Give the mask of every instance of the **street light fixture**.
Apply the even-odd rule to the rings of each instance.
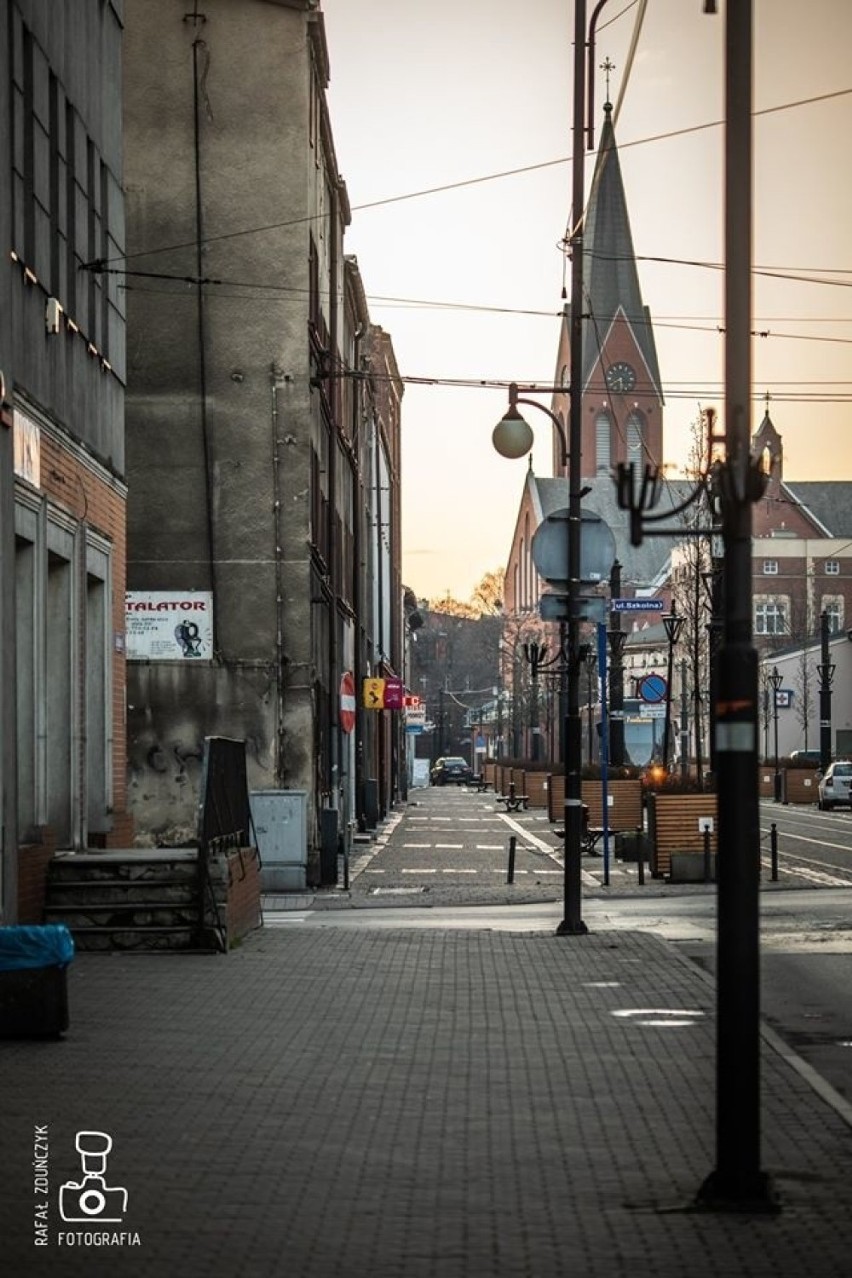
[[[671,709],[674,648],[678,641],[686,618],[677,613],[676,604],[673,599],[671,612],[664,615],[662,619],[668,643],[667,684],[664,729],[663,757],[662,762],[664,770],[668,774],[671,733]]]
[[[509,385],[509,408],[493,431],[492,442],[502,456],[515,461],[529,452],[534,438],[532,430],[518,410],[518,404],[529,405],[544,413],[552,422],[560,439],[562,466],[568,466],[570,456],[567,552],[566,696],[564,768],[565,776],[564,823],[564,916],[557,929],[557,935],[581,935],[589,931],[582,919],[582,882],[581,878],[582,832],[581,760],[582,750],[582,725],[580,707],[579,602],[581,552],[580,411],[573,412],[574,387],[579,385],[579,378],[572,378],[572,386],[529,387],[527,391],[542,394],[571,394],[570,443],[562,420],[547,407],[535,400],[521,396],[516,382]],[[581,349],[575,351],[572,335],[572,367],[580,369]],[[579,152],[582,158],[582,135]]]
[[[772,674],[768,677],[768,681],[772,688],[773,694],[774,747],[774,802],[779,802],[781,798],[781,776],[779,768],[778,731],[778,693],[783,683],[783,676],[775,666]]]

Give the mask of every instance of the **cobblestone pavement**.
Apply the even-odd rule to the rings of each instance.
[[[6,1042],[0,1051],[4,1161],[0,1204],[4,1273],[27,1275],[270,1278],[455,1278],[652,1275],[668,1278],[826,1278],[848,1274],[852,1232],[850,1108],[826,1102],[773,1046],[764,1042],[762,1061],[763,1163],[782,1199],[780,1215],[692,1211],[695,1193],[714,1164],[714,990],[707,977],[653,935],[602,930],[575,938],[497,931],[377,930],[366,917],[358,929],[271,928],[256,933],[229,956],[77,956],[69,972],[71,1028],[62,1042]],[[129,1193],[121,1221],[63,1221],[59,1214],[60,1185],[79,1197],[80,1167],[73,1143],[80,1129],[112,1136],[105,1186]]]

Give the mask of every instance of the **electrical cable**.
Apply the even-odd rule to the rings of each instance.
[[[363,211],[499,180],[570,163],[570,156],[517,167],[353,205],[352,212]],[[328,216],[327,214],[313,214],[206,237],[203,243],[207,245],[312,222]],[[80,269],[102,268],[106,263],[122,261],[195,247],[197,241],[192,240],[138,250],[130,254],[120,254],[110,258],[94,259],[82,264]],[[723,127],[723,119],[692,126],[687,126],[619,144],[619,152],[638,146]],[[852,94],[852,87],[752,111],[753,118],[824,102]]]

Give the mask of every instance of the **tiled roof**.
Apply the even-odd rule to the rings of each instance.
[[[852,537],[852,481],[832,481],[784,482],[783,487],[793,500],[802,505],[824,526],[829,536],[838,537]]]

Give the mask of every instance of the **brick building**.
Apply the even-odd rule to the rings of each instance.
[[[116,278],[89,270],[94,258],[116,259],[124,244],[121,136],[121,41],[123,5],[117,0],[83,0],[75,6],[79,21],[57,21],[49,6],[25,0],[0,4],[0,28],[11,37],[0,46],[5,93],[0,111],[0,166],[11,181],[0,204],[0,240],[10,250],[3,254],[0,315],[0,634],[0,798],[3,846],[0,861],[0,920],[40,921],[46,865],[55,849],[126,843],[131,832],[126,810],[124,609],[126,500],[123,418],[125,340],[123,306]]]

